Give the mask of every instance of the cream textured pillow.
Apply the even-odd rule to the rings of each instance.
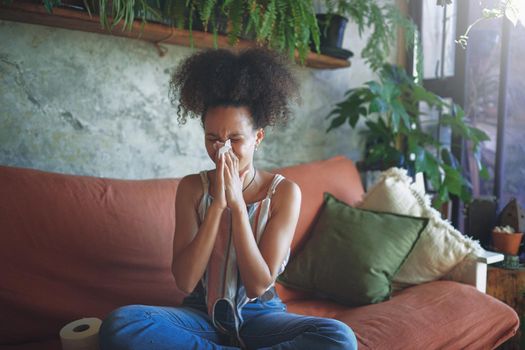
[[[428,218],[429,222],[407,259],[393,279],[394,290],[435,280],[441,278],[470,255],[481,249],[479,242],[475,241],[459,232],[448,222],[442,219],[440,213],[431,206],[429,197],[418,189],[407,174],[406,170],[397,168],[391,168],[382,173],[378,181],[365,195],[361,203],[356,206],[362,209]]]

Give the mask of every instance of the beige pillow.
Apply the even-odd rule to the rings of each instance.
[[[378,181],[365,195],[361,203],[356,206],[362,209],[428,218],[429,222],[426,228],[422,233],[420,238],[393,280],[393,289],[400,289],[412,285],[424,283],[441,278],[470,255],[481,249],[479,242],[475,241],[459,232],[447,221],[442,219],[440,213],[431,206],[429,197],[416,187],[404,169],[391,168],[381,174]]]

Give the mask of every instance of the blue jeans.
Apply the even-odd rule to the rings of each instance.
[[[126,349],[147,350],[182,349],[211,350],[240,349],[232,345],[231,338],[216,330],[206,312],[201,309],[187,306],[177,307],[167,307],[136,305],[128,305],[115,310],[103,321],[99,336],[101,350],[122,350]],[[306,316],[285,312],[285,306],[278,298],[267,302],[252,302],[243,307],[242,314],[244,321],[240,329],[240,336],[248,349],[321,349],[326,350],[335,349],[348,350],[357,349],[357,341],[353,331],[345,324],[335,319]]]

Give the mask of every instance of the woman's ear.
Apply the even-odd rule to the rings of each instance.
[[[256,132],[256,139],[255,144],[255,148],[256,150],[264,138],[265,137],[265,133],[263,128],[259,128]]]

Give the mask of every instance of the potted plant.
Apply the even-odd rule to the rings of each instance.
[[[495,250],[502,253],[510,255],[517,255],[519,248],[523,235],[523,233],[519,232],[515,232],[514,228],[508,225],[506,226],[497,226],[493,228],[492,232],[492,236],[493,246]]]
[[[348,18],[337,14],[329,13],[317,13],[316,17],[320,35],[319,38],[319,47],[320,53],[334,57],[343,59],[347,59],[353,55],[353,52],[347,50],[342,47],[346,26],[348,22]],[[311,48],[314,52],[316,49],[315,44],[313,40],[311,40]]]
[[[396,5],[374,0],[322,0],[316,1],[318,13],[317,17],[320,36],[320,52],[333,55],[342,58],[352,55],[352,51],[345,52],[341,50],[342,32],[346,21],[352,22],[357,25],[359,36],[368,28],[371,32],[361,53],[361,57],[365,60],[372,70],[377,71],[387,60],[390,54],[392,46],[397,42],[396,36],[399,28],[403,29],[407,44],[411,45],[414,41],[417,29],[415,25],[409,18],[402,14]],[[332,49],[334,47],[341,49]]]
[[[385,64],[379,74],[380,81],[370,81],[361,87],[351,89],[345,94],[345,99],[337,104],[327,117],[332,120],[327,132],[347,123],[354,129],[359,121],[363,120],[366,127],[364,133],[366,141],[366,148],[364,156],[364,165],[366,169],[383,170],[393,166],[406,168],[410,173],[423,172],[436,194],[434,198],[434,206],[438,208],[444,203],[448,201],[451,194],[456,195],[464,201],[469,202],[471,198],[470,184],[462,174],[461,166],[448,147],[441,143],[438,137],[423,128],[422,119],[425,115],[420,106],[424,104],[442,114],[438,121],[439,126],[450,127],[454,133],[469,141],[476,155],[479,143],[489,139],[484,132],[467,124],[462,110],[459,106],[447,102],[418,84],[402,68],[389,64]],[[479,169],[483,177],[489,175],[478,160]]]

